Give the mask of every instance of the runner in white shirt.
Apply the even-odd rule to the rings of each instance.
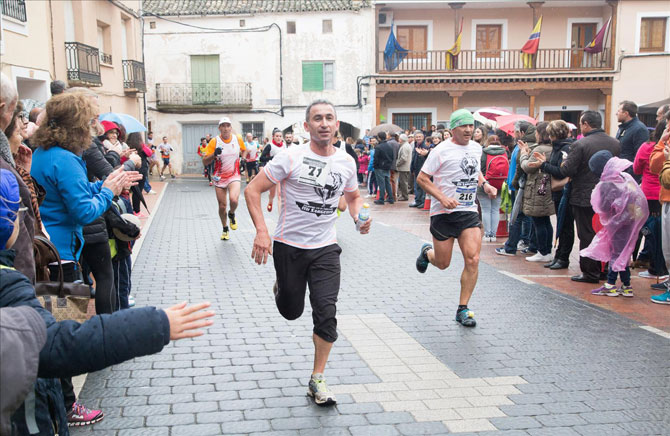
[[[215,188],[219,214],[223,229],[221,240],[229,240],[228,220],[230,220],[230,229],[236,230],[238,226],[235,217],[235,213],[239,200],[241,179],[240,170],[240,154],[246,150],[242,137],[238,134],[233,134],[231,120],[227,117],[222,117],[219,123],[220,134],[211,140],[204,152],[203,165],[207,166],[214,162],[214,168],[212,176]],[[227,213],[227,196],[230,201],[230,208]]]
[[[337,243],[334,225],[337,218],[336,212],[339,199],[343,195],[348,203],[351,216],[356,220],[363,201],[359,194],[356,171],[351,158],[347,153],[332,146],[331,138],[339,126],[333,104],[319,99],[307,108],[304,126],[310,133],[311,141],[278,153],[246,188],[245,193],[248,208],[257,231],[251,255],[258,264],[266,263],[268,256],[272,254],[276,272],[276,281],[274,287],[275,300],[280,313],[288,320],[298,319],[304,309],[305,294],[308,284],[314,325],[313,338],[315,349],[314,366],[307,393],[320,405],[332,405],[336,403],[335,397],[326,385],[323,374],[333,342],[337,339],[336,324],[336,305],[340,282],[340,248]],[[276,184],[281,184],[281,200],[278,223],[273,238],[269,235],[261,208],[261,194]],[[364,234],[370,230],[371,218],[360,225],[360,232]]]
[[[474,117],[469,111],[462,109],[452,113],[450,123],[453,137],[441,143],[430,153],[417,178],[417,182],[432,198],[430,214],[431,218],[430,229],[433,239],[433,246],[424,243],[416,263],[417,270],[423,274],[430,263],[444,271],[450,264],[454,242],[456,238],[463,255],[465,266],[461,276],[461,289],[459,306],[456,313],[456,321],[467,327],[474,327],[476,323],[473,312],[469,310],[468,303],[475,287],[478,275],[478,266],[481,247],[481,224],[475,201],[478,184],[482,185],[485,193],[492,197],[496,196],[497,190],[486,181],[480,171],[481,145],[471,140],[474,129]]]
[[[244,155],[246,171],[246,180],[248,184],[258,173],[258,164],[259,146],[258,142],[252,133],[247,133],[245,140],[245,149]]]

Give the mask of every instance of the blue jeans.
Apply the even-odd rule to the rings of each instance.
[[[415,178],[414,185],[414,193],[415,195],[414,204],[418,205],[422,207],[424,206],[425,200],[425,192],[418,183],[416,179]]]
[[[152,188],[149,182],[148,177],[145,181],[145,183],[143,188],[148,194],[152,189]]]
[[[390,170],[375,169],[375,173],[378,187],[379,187],[379,201],[384,201],[386,193],[388,193],[390,199],[388,201],[392,203],[393,201],[392,194],[392,190],[390,180]]]
[[[477,196],[482,210],[482,219],[484,227],[484,235],[490,237],[495,237],[498,227],[500,215],[500,210],[501,196],[497,196],[492,199],[484,192],[478,190]]]
[[[631,282],[631,275],[629,267],[628,267],[623,271],[618,272],[614,271],[610,267],[608,271],[607,278],[607,283],[611,285],[616,285],[617,276],[620,276],[622,283],[626,286],[630,286]]]
[[[532,217],[532,221],[534,226],[537,242],[537,249],[543,256],[551,253],[553,234],[553,230],[549,216],[545,216],[543,217]]]

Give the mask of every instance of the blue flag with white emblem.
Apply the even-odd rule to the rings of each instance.
[[[384,66],[387,71],[391,71],[398,67],[398,66],[407,56],[409,50],[405,49],[400,45],[395,36],[394,31],[394,26],[392,22],[391,30],[386,45],[384,52]]]

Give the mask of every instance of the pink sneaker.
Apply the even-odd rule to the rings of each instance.
[[[78,426],[82,426],[94,424],[101,421],[104,417],[104,413],[100,410],[91,410],[76,401],[67,416],[68,425],[69,427]]]
[[[137,212],[139,213],[133,213],[135,216],[141,219],[149,218],[148,217],[148,215],[142,212]]]

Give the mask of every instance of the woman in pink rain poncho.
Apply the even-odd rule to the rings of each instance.
[[[589,246],[580,252],[582,256],[609,263],[607,282],[599,288],[592,291],[592,295],[599,295],[632,297],[631,276],[628,264],[635,246],[638,234],[648,216],[648,207],[644,193],[631,175],[624,172],[633,162],[612,156],[609,151],[603,150],[593,155],[589,162],[589,167],[594,174],[600,174],[600,180],[591,195],[591,204],[594,210],[598,214],[603,227],[597,234]],[[623,284],[619,289],[615,287],[618,274]]]

